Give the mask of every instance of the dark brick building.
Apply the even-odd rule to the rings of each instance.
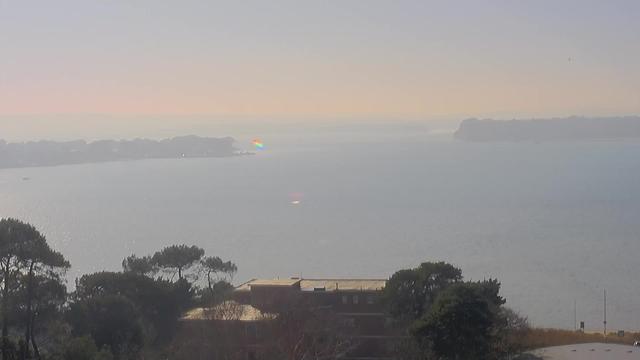
[[[346,333],[348,347],[339,357],[346,359],[373,359],[390,358],[391,351],[395,345],[395,338],[387,335],[385,329],[385,318],[382,310],[376,303],[376,294],[386,285],[386,280],[376,279],[321,279],[280,278],[276,279],[254,279],[234,288],[232,301],[228,301],[222,305],[235,308],[236,315],[227,319],[218,314],[215,321],[230,321],[232,317],[240,326],[244,326],[244,331],[240,332],[246,338],[239,341],[247,346],[246,359],[251,360],[256,359],[259,352],[250,349],[260,347],[261,342],[266,342],[269,336],[260,324],[265,318],[276,317],[278,307],[295,298],[303,301],[295,302],[301,306],[326,309],[338,318],[341,335]],[[194,309],[181,318],[186,323],[205,319],[206,309]]]

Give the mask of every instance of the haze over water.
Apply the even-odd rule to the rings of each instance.
[[[640,280],[636,277],[640,270],[640,142],[492,143],[467,143],[450,141],[450,135],[392,134],[265,135],[259,138],[268,150],[254,156],[237,158],[154,160],[22,169],[0,170],[0,217],[17,217],[34,224],[73,264],[69,279],[97,270],[118,270],[124,257],[133,253],[144,256],[170,244],[194,244],[239,266],[236,284],[255,277],[331,277],[386,278],[399,269],[415,266],[424,261],[447,261],[462,268],[466,279],[498,278],[509,305],[529,316],[534,325],[573,328],[573,301],[577,301],[578,321],[585,321],[587,329],[602,329],[602,291],[607,289],[608,329],[640,329]],[[251,137],[238,138],[240,147],[250,149]],[[300,204],[292,204],[293,193],[301,193]]]

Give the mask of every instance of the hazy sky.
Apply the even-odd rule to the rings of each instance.
[[[360,116],[429,118],[500,114],[523,117],[602,113],[628,115],[640,113],[640,1],[476,1],[181,1],[67,0],[45,1],[0,0],[0,115],[49,114],[224,114],[273,116]]]

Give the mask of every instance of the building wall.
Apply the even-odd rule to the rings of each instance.
[[[294,291],[290,288],[272,287],[260,287],[258,288],[252,288],[251,293],[251,305],[258,309],[264,310],[268,310],[282,303],[287,301],[291,296]]]
[[[375,298],[376,292],[372,291],[335,291],[335,310],[340,313],[382,313],[382,309],[375,303]],[[369,304],[369,300],[373,300],[373,304]],[[356,302],[356,297],[357,299],[357,305]],[[346,303],[343,301],[346,300]]]
[[[342,314],[341,317],[344,320],[351,319],[353,320],[354,328],[353,334],[355,337],[368,336],[380,336],[385,335],[385,321],[383,316],[379,315],[357,315],[347,314],[349,315]],[[345,321],[342,323],[351,323],[351,321]]]
[[[233,300],[241,304],[251,304],[251,292],[249,291],[238,291],[233,293]]]
[[[257,286],[252,287],[251,291],[240,291],[233,294],[236,301],[243,303],[250,303],[255,307],[262,310],[266,310],[289,300],[293,296],[299,296],[311,306],[331,307],[340,317],[350,340],[355,342],[356,348],[348,353],[347,357],[358,358],[384,358],[389,356],[389,340],[386,336],[385,321],[382,308],[376,302],[377,291],[357,290],[304,291],[296,288]],[[257,339],[245,339],[246,343],[252,345],[258,345]],[[269,335],[262,333],[260,341],[267,339]]]

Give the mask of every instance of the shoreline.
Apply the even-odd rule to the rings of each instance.
[[[30,164],[22,166],[8,166],[6,167],[0,166],[0,171],[5,170],[28,169],[54,167],[79,165],[98,164],[121,162],[132,162],[152,160],[185,159],[203,159],[226,158],[249,156],[253,156],[257,154],[253,152],[245,152],[221,155],[201,156],[168,157],[152,157],[146,158],[124,159],[119,159],[99,161],[75,162],[51,164]]]

